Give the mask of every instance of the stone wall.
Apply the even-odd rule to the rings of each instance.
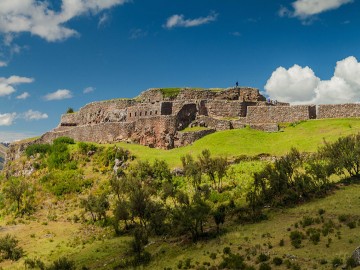
[[[360,104],[336,104],[334,105],[319,105],[318,107],[318,111],[317,118],[321,119],[328,118],[345,118],[356,117],[360,117]]]
[[[156,116],[161,114],[161,105],[160,101],[155,103],[140,103],[133,106],[127,108],[126,110],[127,116],[126,121],[135,121],[141,118],[148,117]]]
[[[316,118],[316,114],[313,113],[316,112],[316,107],[311,105],[312,106],[306,105],[296,105],[292,106],[249,106],[247,109],[247,123],[253,124],[262,123],[274,123],[293,122],[305,120],[312,119]]]
[[[207,129],[205,130],[198,131],[192,132],[178,132],[175,138],[174,145],[176,147],[180,147],[192,144],[194,142],[199,139],[216,131],[215,129]]]
[[[65,125],[70,123],[72,125],[89,125],[102,123],[109,122],[119,122],[126,121],[127,112],[126,110],[127,108],[136,104],[135,100],[127,100],[115,99],[117,100],[112,100],[100,102],[95,102],[88,104],[79,110],[79,111],[72,114],[63,115],[60,125]]]
[[[207,114],[211,117],[222,117],[226,118],[227,117],[231,118],[243,116],[246,114],[246,107],[245,103],[239,101],[217,100],[210,100],[206,102],[207,112]]]

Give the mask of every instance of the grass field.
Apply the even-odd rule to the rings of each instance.
[[[169,150],[153,149],[140,145],[123,143],[117,144],[129,150],[136,156],[141,159],[152,161],[156,159],[164,159],[173,167],[180,166],[180,157],[187,154],[199,155],[203,149],[209,149],[213,155],[225,156],[231,159],[236,156],[243,155],[255,155],[265,153],[276,156],[283,155],[289,151],[291,147],[295,147],[305,152],[313,152],[326,141],[333,141],[341,136],[360,132],[360,119],[329,119],[325,120],[311,120],[282,128],[281,132],[269,133],[255,130],[247,128],[216,132],[216,133],[208,135],[188,146]]]

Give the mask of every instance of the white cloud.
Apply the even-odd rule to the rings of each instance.
[[[213,12],[212,12],[206,17],[201,17],[193,19],[185,19],[184,15],[180,14],[181,15],[175,14],[168,18],[166,23],[164,26],[165,28],[170,29],[177,27],[193,27],[198,26],[209,23],[210,22],[216,21],[218,14]]]
[[[16,113],[6,113],[4,114],[0,114],[0,126],[9,126],[13,124],[13,122],[15,119],[17,115]]]
[[[60,100],[72,98],[73,96],[71,91],[66,89],[60,89],[55,92],[47,94],[44,98],[48,101],[56,100]]]
[[[47,119],[48,117],[48,115],[46,113],[42,113],[38,111],[34,111],[30,109],[20,117],[28,121],[35,120]]]
[[[286,68],[280,67],[275,70],[265,86],[266,92],[270,97],[272,99],[299,104],[300,103],[328,104],[345,103],[360,102],[360,64],[355,57],[351,56],[338,62],[337,63],[333,77],[329,80],[320,80],[310,68],[308,67],[303,68],[297,65],[295,65],[287,70]]]
[[[15,92],[16,91],[14,87],[16,85],[26,83],[31,83],[35,80],[32,78],[23,77],[17,76],[12,76],[8,78],[0,77],[0,97],[9,95]]]
[[[7,62],[3,61],[0,61],[0,67],[6,67],[7,66]]]
[[[110,18],[110,17],[107,13],[103,13],[105,14],[101,14],[103,15],[99,18],[98,27],[99,28],[103,26],[108,22],[109,22]]]
[[[30,98],[30,94],[27,92],[25,92],[21,94],[16,97],[16,99],[19,99],[24,100],[28,98],[29,96]]]
[[[141,29],[131,29],[130,34],[129,40],[130,39],[137,39],[146,37],[148,34],[148,32]]]
[[[33,0],[2,0],[0,3],[0,31],[7,34],[16,33],[27,32],[53,42],[66,39],[73,36],[78,35],[77,31],[66,26],[66,23],[78,16],[89,14],[95,14],[103,10],[119,5],[123,4],[128,0],[62,0],[61,11],[56,11],[51,9],[47,1]]]
[[[95,91],[95,88],[90,86],[91,87],[86,87],[83,91],[84,94],[87,94]]]
[[[298,102],[312,100],[315,96],[314,89],[319,85],[320,79],[316,77],[313,71],[308,67],[303,68],[297,65],[295,65],[287,70],[282,67],[277,68],[272,74],[265,87],[266,92],[272,99],[287,102]]]
[[[294,16],[304,18],[325,12],[331,10],[336,9],[345,4],[347,4],[353,2],[352,0],[296,0],[292,5],[294,9]]]

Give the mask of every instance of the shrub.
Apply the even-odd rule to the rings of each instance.
[[[303,228],[308,227],[306,226],[310,226],[314,224],[314,220],[313,218],[308,216],[304,216],[301,222]]]
[[[264,262],[268,260],[269,260],[269,256],[263,253],[261,253],[257,258],[257,262]]]
[[[274,265],[279,266],[283,263],[283,261],[280,257],[276,257],[272,259],[274,260],[272,261]]]
[[[5,236],[0,238],[0,252],[2,259],[8,259],[16,261],[20,259],[23,255],[23,250],[22,248],[17,246],[18,245],[18,241],[15,237],[10,235],[10,234],[5,235]]]
[[[337,257],[335,257],[332,261],[332,263],[333,267],[337,267],[341,265],[342,263],[343,265],[343,260],[341,258]]]
[[[297,231],[292,231],[290,234],[291,244],[296,248],[300,248],[301,246],[302,239],[304,239],[304,236],[302,232],[295,230]]]
[[[74,113],[74,112],[73,108],[69,107],[66,112],[68,114]]]
[[[53,144],[73,144],[75,143],[74,139],[70,138],[71,137],[67,137],[63,136],[65,137],[59,137],[53,140]]]
[[[271,270],[271,266],[270,265],[266,263],[262,263],[259,268],[259,270]]]
[[[49,265],[51,266],[46,269],[50,270],[74,270],[76,269],[75,262],[70,260],[65,257],[62,257],[52,263],[52,265]]]
[[[241,255],[237,254],[229,254],[229,256],[224,257],[222,262],[220,263],[219,268],[222,269],[246,269],[247,265],[245,264],[244,259]]]
[[[30,145],[26,148],[25,153],[28,158],[31,156],[34,156],[36,154],[46,154],[50,152],[51,151],[51,147],[50,144],[33,144],[31,145]]]
[[[80,192],[85,188],[92,186],[92,181],[83,179],[83,175],[75,170],[66,170],[64,171],[55,171],[51,172],[45,176],[40,180],[50,192],[57,196],[61,196],[65,194]]]
[[[78,145],[79,149],[82,154],[86,154],[90,151],[95,151],[97,150],[97,146],[91,143],[79,142]]]

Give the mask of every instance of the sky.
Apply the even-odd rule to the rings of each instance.
[[[77,110],[90,102],[125,97],[134,97],[148,88],[173,87],[201,87],[205,88],[232,87],[238,81],[239,85],[259,88],[264,95],[272,99],[297,104],[318,104],[360,102],[360,0],[168,0],[0,0],[0,141],[11,141],[40,135],[56,127],[62,114],[70,107]]]

